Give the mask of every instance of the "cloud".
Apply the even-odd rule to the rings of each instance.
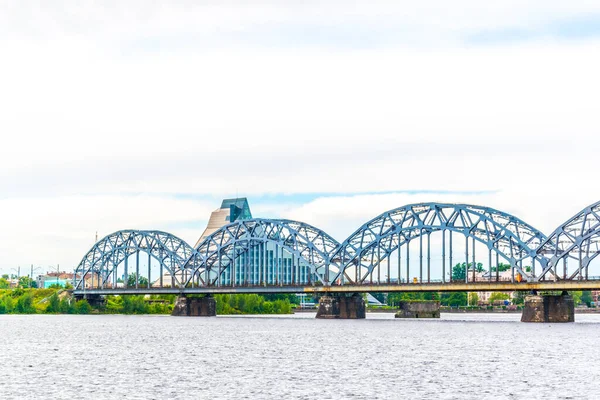
[[[0,267],[6,269],[10,266],[33,264],[45,266],[60,264],[67,270],[71,270],[85,253],[94,243],[96,233],[101,237],[121,229],[151,229],[166,230],[189,242],[196,241],[205,226],[210,213],[217,206],[201,201],[182,200],[166,197],[141,195],[133,196],[103,195],[105,196],[71,196],[43,198],[17,198],[0,200],[0,221],[2,221],[2,230],[0,234],[0,251],[3,255]],[[193,224],[177,225],[181,222],[195,221]]]
[[[600,6],[583,2],[508,2],[482,5],[470,0],[450,8],[443,2],[393,4],[373,3],[351,6],[338,2],[283,5],[273,2],[255,8],[237,2],[197,4],[143,3],[27,7],[19,3],[2,3],[0,11],[0,110],[0,214],[1,268],[32,263],[76,264],[97,229],[104,233],[127,227],[170,229],[194,243],[209,215],[223,196],[248,195],[257,216],[282,216],[304,220],[329,231],[340,240],[366,220],[387,209],[413,202],[436,200],[474,202],[506,210],[547,231],[596,198],[596,150],[600,144],[597,105],[600,40],[593,29],[581,28],[587,34],[569,34],[583,21],[592,24]],[[503,32],[528,29],[525,40],[472,43],[468,40],[484,32]]]

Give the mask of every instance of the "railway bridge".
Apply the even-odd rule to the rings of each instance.
[[[362,292],[527,291],[563,291],[600,289],[600,264],[596,258],[600,251],[600,201],[585,208],[546,235],[517,217],[492,208],[468,204],[428,203],[410,204],[384,212],[361,226],[341,243],[322,230],[303,222],[280,219],[253,218],[231,222],[212,233],[194,247],[170,233],[153,230],[121,230],[102,238],[85,254],[75,271],[74,294],[80,298],[113,294],[176,294],[184,298],[189,295],[206,295],[209,303],[211,295],[222,293],[314,293],[344,304]]]

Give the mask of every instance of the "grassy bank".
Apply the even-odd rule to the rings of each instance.
[[[54,313],[77,314],[87,314],[92,312],[92,308],[86,300],[75,301],[66,291],[58,289],[26,289],[18,288],[16,289],[6,289],[0,290],[0,314],[37,314]]]
[[[106,296],[104,304],[91,304],[84,300],[76,301],[69,292],[58,288],[44,289],[0,289],[0,314],[145,314],[171,314],[176,299],[176,295],[126,296]],[[216,295],[217,315],[246,314],[287,314],[292,313],[295,296],[285,295],[274,295],[262,296],[254,294],[240,294],[238,295]]]

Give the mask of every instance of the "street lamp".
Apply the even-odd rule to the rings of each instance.
[[[56,269],[56,284],[58,285],[59,278],[60,272],[60,268],[59,264],[57,264]],[[52,266],[48,266],[49,269],[53,271],[54,269],[54,267]]]
[[[29,284],[29,288],[31,288],[32,285],[33,275],[35,271],[43,269],[40,267],[35,267],[35,269],[32,263],[31,268]]]
[[[10,269],[13,270],[17,272],[17,285],[18,287],[20,276],[20,266],[17,268],[19,269],[13,268]]]

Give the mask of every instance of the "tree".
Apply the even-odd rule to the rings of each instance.
[[[31,294],[27,293],[22,295],[17,299],[17,303],[15,309],[18,313],[31,314],[36,312],[35,308],[33,306],[33,298]]]
[[[467,263],[469,264],[464,263],[459,263],[454,266],[452,270],[452,281],[465,281],[465,276],[466,270],[473,268],[473,263]],[[476,272],[480,273],[484,271],[483,264],[477,261],[474,268]]]
[[[265,301],[269,301],[282,300],[288,299],[291,304],[299,304],[300,302],[300,298],[295,294],[267,294],[260,296],[263,297]]]
[[[136,274],[134,273],[129,275],[128,276],[127,286],[129,287],[135,287],[136,278]],[[147,287],[148,285],[148,279],[140,275],[138,281],[138,285],[141,287]]]
[[[14,308],[14,300],[12,296],[8,294],[3,295],[5,296],[0,297],[0,314],[3,313],[9,313],[13,312]]]
[[[575,306],[579,305],[582,301],[581,297],[583,296],[583,292],[581,291],[572,291],[570,293],[573,298],[574,304]]]
[[[474,306],[478,305],[479,301],[479,298],[477,294],[478,293],[472,292],[468,294],[468,302],[470,306]]]
[[[465,263],[459,263],[454,266],[452,272],[452,280],[455,281],[464,281],[465,279]]]
[[[593,298],[591,292],[592,291],[583,291],[581,297],[581,302],[587,305],[587,307],[590,307],[593,300]]]
[[[60,310],[60,301],[56,292],[49,297],[48,304],[46,308],[46,313],[58,313]]]
[[[92,308],[91,307],[87,300],[83,299],[78,301],[75,304],[75,312],[78,314],[89,314]]]
[[[3,277],[1,278],[0,279],[0,289],[6,289],[10,287],[8,280]]]
[[[388,297],[387,300],[389,305],[397,305],[401,301],[431,301],[440,300],[440,296],[438,292],[395,292],[393,293],[388,293]]]
[[[509,264],[500,263],[496,266],[493,266],[491,270],[495,273],[497,269],[498,271],[499,272],[503,272],[511,269],[511,265]]]
[[[508,294],[499,292],[495,292],[490,296],[489,301],[489,303],[492,304],[496,301],[501,301],[508,300],[510,296]]]
[[[20,287],[25,288],[29,288],[29,287],[33,288],[37,288],[37,282],[27,276],[21,276],[19,279],[18,284]]]
[[[513,294],[512,303],[515,305],[520,305],[524,304],[525,297],[527,296],[527,292],[523,291],[515,291]]]
[[[64,297],[60,302],[59,308],[59,312],[61,313],[68,314],[74,314],[75,312],[75,307],[70,298]]]
[[[445,306],[455,307],[462,306],[467,306],[467,292],[453,292],[449,293],[447,292],[442,294],[441,298],[440,303]]]

